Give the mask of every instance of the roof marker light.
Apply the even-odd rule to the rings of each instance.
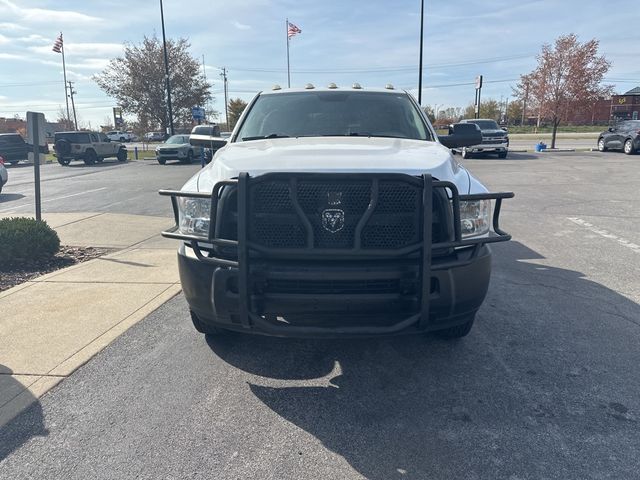
[[[275,84],[274,86],[273,84],[272,90],[281,90],[281,86],[277,84]]]
[[[385,85],[385,89],[394,90],[394,86],[391,84],[389,83]]]
[[[308,83],[305,85],[305,89],[313,89],[315,88],[313,84],[309,83]]]
[[[361,85],[358,83],[354,83],[352,86],[353,89],[362,89]]]
[[[336,84],[332,82],[328,86],[329,89],[336,89],[338,88]]]

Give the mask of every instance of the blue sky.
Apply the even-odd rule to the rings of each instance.
[[[285,16],[303,30],[291,43],[292,86],[300,86],[306,83],[349,85],[356,81],[366,86],[382,86],[388,82],[417,94],[419,0],[326,0],[310,2],[302,0],[164,0],[166,36],[190,38],[192,55],[205,58],[207,78],[213,82],[214,109],[223,110],[219,67],[227,66],[231,97],[251,98],[254,92],[269,88],[275,83],[286,85],[286,55]],[[472,82],[477,74],[484,74],[483,98],[508,96],[519,75],[533,69],[540,46],[562,34],[574,32],[583,40],[598,38],[602,52],[614,63],[607,77],[620,93],[640,84],[639,30],[634,27],[640,19],[637,0],[615,0],[615,7],[599,0],[457,0],[441,1],[425,0],[424,86],[423,104],[463,107],[473,102],[474,92]],[[64,31],[68,79],[75,81],[77,109],[82,122],[95,128],[104,123],[115,103],[100,91],[90,77],[123,51],[123,42],[138,43],[144,35],[161,34],[159,0],[0,0],[0,116],[23,116],[26,110],[42,111],[52,120],[64,102],[61,57],[50,49],[59,31]]]

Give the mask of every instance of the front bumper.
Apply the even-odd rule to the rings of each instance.
[[[422,192],[420,214],[423,219],[420,240],[408,248],[393,250],[366,250],[356,245],[353,249],[319,250],[312,248],[314,232],[310,227],[308,245],[295,251],[278,251],[254,244],[249,238],[247,225],[251,218],[250,195],[252,184],[286,177],[333,179],[349,176],[337,174],[269,174],[252,179],[244,173],[236,180],[225,180],[215,185],[212,194],[166,191],[160,193],[171,196],[178,226],[177,196],[212,198],[210,230],[207,238],[184,235],[175,228],[162,234],[166,237],[184,240],[178,252],[179,271],[184,294],[191,308],[204,323],[229,329],[279,336],[385,335],[403,333],[415,333],[446,328],[466,322],[482,304],[489,284],[491,265],[490,243],[509,240],[511,236],[499,228],[499,216],[502,199],[512,197],[513,193],[495,193],[460,195],[453,183],[436,181],[428,175],[413,177],[402,175],[351,175],[358,178],[374,178],[373,182],[392,179],[418,185]],[[485,237],[462,239],[460,229],[460,201],[494,199],[493,232]],[[221,189],[228,186],[237,187],[238,240],[217,238],[215,221]],[[450,193],[452,233],[449,241],[432,243],[432,219],[423,212],[432,212],[433,189],[444,189]],[[363,227],[377,204],[377,189],[358,227]],[[219,252],[230,247],[237,250],[232,258]]]
[[[420,321],[419,257],[414,263],[369,261],[346,264],[340,261],[291,265],[265,261],[252,267],[249,273],[249,309],[253,312],[249,325],[243,325],[240,319],[239,271],[233,268],[216,266],[200,261],[190,246],[182,244],[178,252],[178,265],[183,292],[190,307],[205,324],[226,329],[278,336],[317,337],[368,335],[385,335],[426,332],[462,324],[479,309],[486,295],[491,273],[491,250],[484,245],[474,259],[472,248],[461,251],[433,263],[429,284],[429,297],[428,322]],[[379,286],[396,281],[398,290],[380,293]],[[447,263],[459,261],[460,266],[447,268]],[[283,284],[288,285],[289,291],[283,292],[277,287]],[[317,287],[320,282],[326,286],[321,290]]]
[[[471,147],[467,147],[467,151],[472,153],[489,152],[507,152],[509,144],[507,143],[497,143],[495,144],[484,144],[476,145]]]
[[[156,151],[156,158],[162,160],[185,160],[188,155],[188,151],[181,151],[181,150],[169,152],[170,153],[165,153],[161,150]]]

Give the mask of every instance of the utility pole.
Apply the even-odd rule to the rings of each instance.
[[[204,53],[202,56],[202,62],[203,74],[205,85],[207,82],[206,73],[205,58]],[[208,105],[208,101],[206,101],[204,106],[205,108],[205,121],[207,121]]]
[[[73,89],[73,83],[72,81],[68,81],[69,96],[71,100],[72,107],[74,119],[74,122],[75,130],[78,130],[78,128],[76,112],[74,100],[74,95],[78,92]]]
[[[171,93],[169,71],[168,55],[167,51],[164,20],[163,9],[163,4],[162,0],[160,0],[160,8],[162,29],[163,45],[164,52],[165,74],[167,97],[168,116],[169,121],[170,135],[174,136],[174,129],[172,108],[171,99]]]
[[[419,58],[419,70],[418,93],[418,103],[421,107],[422,93],[423,66],[423,43],[424,21],[424,0],[421,0],[420,26],[420,35]]]
[[[225,121],[227,130],[230,130],[229,120],[228,113],[228,85],[227,72],[226,67],[222,67],[222,71],[220,75],[223,80],[223,85],[225,104]]]
[[[526,115],[526,111],[528,99],[529,90],[529,86],[528,81],[525,85],[525,95],[523,101],[522,116],[521,121],[521,125],[524,126],[525,122]]]

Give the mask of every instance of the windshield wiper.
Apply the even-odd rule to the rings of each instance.
[[[289,136],[275,133],[267,135],[255,136],[242,137],[242,141],[247,141],[263,139],[280,138],[289,138]]]

